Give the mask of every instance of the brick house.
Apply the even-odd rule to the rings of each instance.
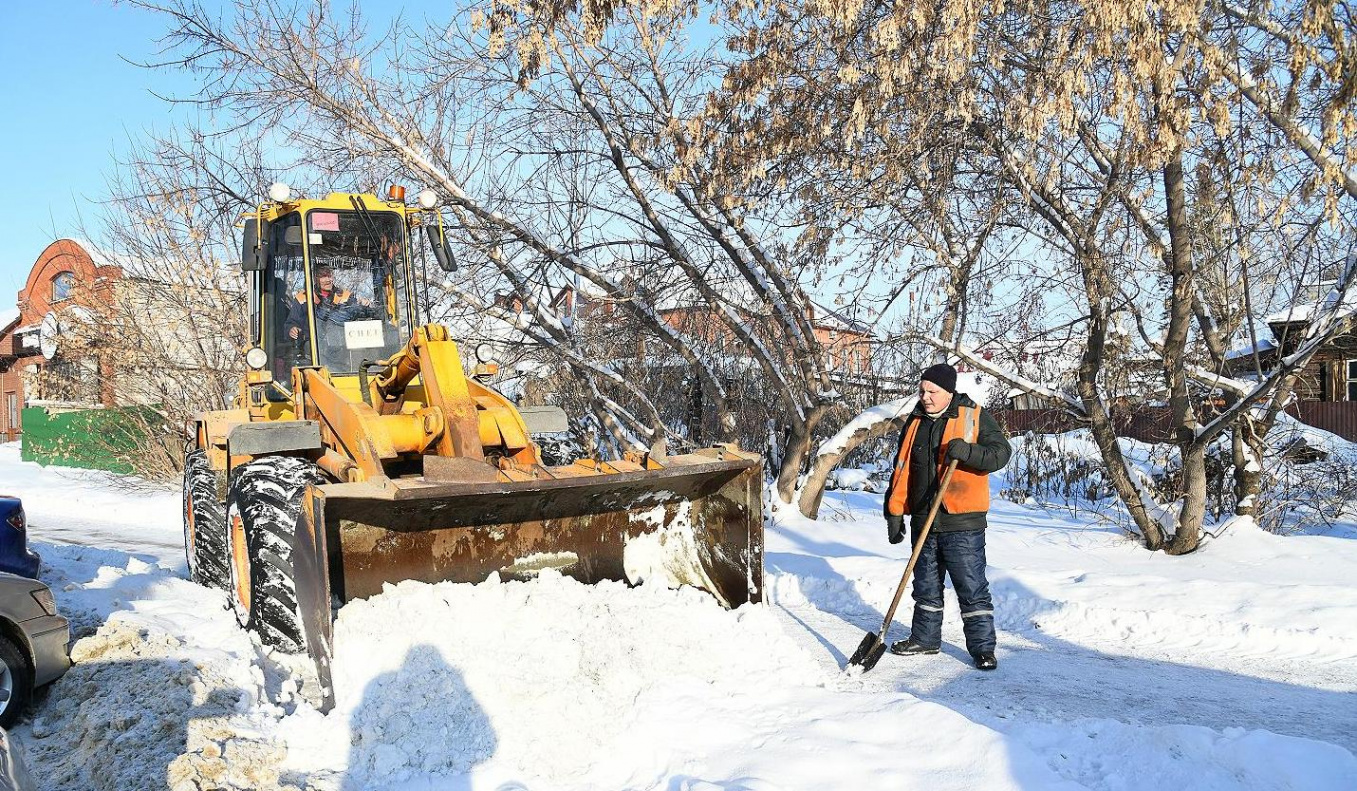
[[[823,346],[831,372],[849,378],[864,378],[872,375],[872,356],[874,339],[867,327],[823,306],[812,306],[808,317],[817,341]],[[669,325],[698,341],[719,347],[734,340],[733,333],[723,318],[708,306],[661,305],[657,313]],[[566,286],[557,291],[548,302],[551,312],[560,317],[567,316],[607,321],[616,307],[611,301],[590,299],[587,293],[577,293],[572,287]],[[495,304],[514,312],[522,310],[522,300],[510,294],[501,294]],[[763,341],[776,348],[776,338],[764,337]],[[761,323],[750,316],[749,323],[757,328]]]
[[[20,313],[16,308],[0,310],[0,442],[14,441],[18,438],[21,428],[20,411],[22,407],[23,390],[20,369],[17,364],[21,351],[18,347],[15,329],[20,325]]]
[[[22,410],[30,402],[38,400],[61,401],[87,406],[112,405],[112,392],[101,370],[80,371],[69,379],[82,383],[77,390],[66,392],[27,392],[25,386],[25,374],[35,374],[47,366],[75,365],[62,359],[60,352],[60,330],[63,318],[72,310],[88,310],[109,299],[113,286],[122,276],[118,266],[96,264],[86,246],[69,238],[51,243],[38,257],[30,271],[24,287],[17,295],[17,311],[0,311],[0,440],[13,441],[22,434]]]

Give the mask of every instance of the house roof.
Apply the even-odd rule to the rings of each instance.
[[[828,307],[817,301],[811,301],[818,314],[813,321],[816,325],[841,331],[846,331],[864,335],[871,335],[872,331],[869,326],[838,311]]]
[[[1269,325],[1311,321],[1321,311],[1336,308],[1341,315],[1357,310],[1357,283],[1350,285],[1345,294],[1341,294],[1336,287],[1329,290],[1323,299],[1314,302],[1293,304],[1267,316],[1264,320]],[[1341,282],[1351,282],[1352,269],[1357,268],[1357,254],[1348,258]]]
[[[1270,325],[1297,322],[1310,322],[1319,303],[1307,303],[1305,304],[1293,305],[1268,315],[1264,318],[1264,322]]]
[[[1230,350],[1225,355],[1225,360],[1233,360],[1251,356],[1256,351],[1261,354],[1273,351],[1277,348],[1276,344],[1270,339],[1263,338],[1258,340],[1257,344],[1250,344]]]

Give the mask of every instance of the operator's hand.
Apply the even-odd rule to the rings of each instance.
[[[300,328],[293,326],[289,331],[289,337],[295,340],[295,339],[299,338],[300,332]]]
[[[888,515],[885,516],[888,534],[888,541],[892,544],[897,544],[904,540],[904,533],[903,516],[895,515]]]
[[[972,444],[960,438],[954,438],[948,444],[945,455],[947,461],[957,461],[961,463],[967,463],[971,457]]]

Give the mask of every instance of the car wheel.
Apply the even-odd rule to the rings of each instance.
[[[0,636],[0,727],[11,728],[27,708],[32,697],[33,687],[33,672],[24,653],[8,638]]]

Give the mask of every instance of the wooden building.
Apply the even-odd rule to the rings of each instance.
[[[1298,377],[1295,391],[1297,400],[1315,402],[1357,402],[1357,333],[1349,332],[1333,339],[1314,354]],[[1309,310],[1307,306],[1290,311],[1283,311],[1267,317],[1266,322],[1272,337],[1258,340],[1256,353],[1252,348],[1232,352],[1228,362],[1230,375],[1240,378],[1255,378],[1260,371],[1265,375],[1275,367],[1279,358],[1293,353],[1304,339],[1309,327]]]

